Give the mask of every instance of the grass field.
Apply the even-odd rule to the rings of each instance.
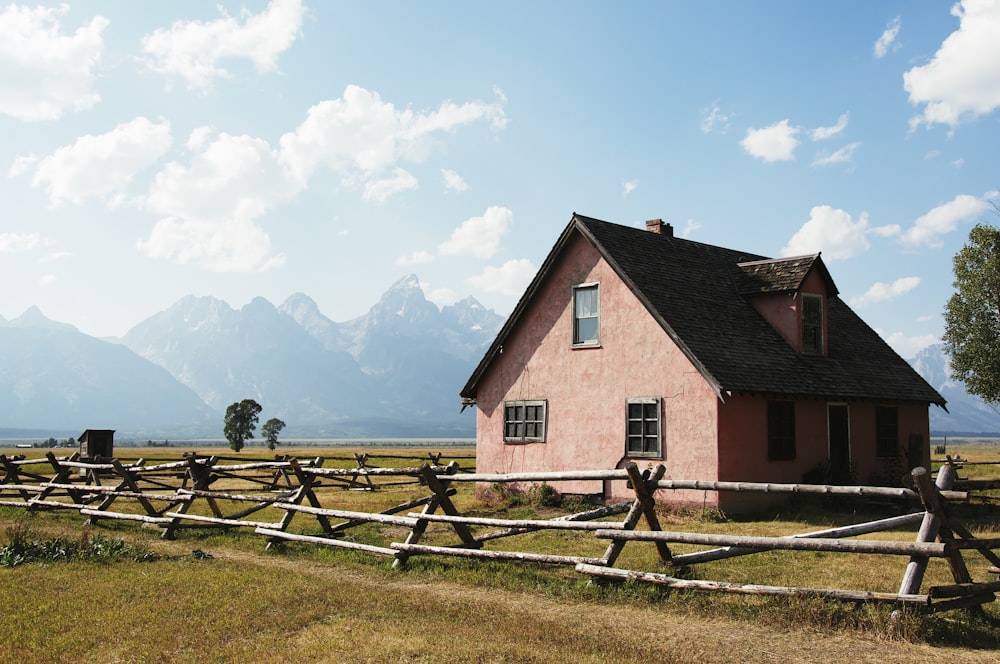
[[[0,547],[15,534],[41,540],[61,537],[73,542],[120,538],[141,555],[121,558],[26,564],[0,570],[0,662],[636,662],[816,661],[917,662],[945,659],[950,663],[1000,661],[1000,609],[987,604],[985,621],[962,611],[890,620],[890,608],[815,600],[752,597],[663,590],[636,583],[595,585],[569,567],[424,556],[413,557],[405,569],[393,569],[388,558],[316,545],[292,544],[265,551],[264,539],[248,530],[181,530],[174,541],[160,540],[158,531],[126,522],[105,522],[83,529],[81,516],[69,510],[27,516],[19,508],[0,508]],[[683,572],[690,578],[782,585],[896,591],[907,558],[810,552],[771,552],[700,565]],[[881,517],[878,506],[801,500],[756,520],[662,511],[664,528],[731,534],[781,535]],[[580,532],[544,531],[489,543],[489,548],[601,556],[607,543]],[[404,484],[369,492],[327,488],[320,495],[324,507],[376,511],[426,494],[426,488]],[[520,500],[479,503],[468,485],[459,483],[455,503],[463,514],[490,514],[507,518],[549,518],[567,510]],[[996,507],[985,502],[963,509],[961,517],[979,537],[1000,537]],[[651,544],[629,543],[616,566],[665,572]],[[404,538],[406,529],[372,524],[350,531],[357,542],[382,543]],[[353,467],[352,449],[279,449],[281,453],[344,459],[324,466]],[[371,454],[471,456],[472,449],[364,449]],[[948,449],[968,460],[1000,460],[1000,447],[965,445]],[[182,449],[134,449],[151,464],[177,459]],[[946,563],[932,560],[924,585],[952,583]],[[960,476],[1000,477],[1000,466],[968,466]],[[989,580],[982,557],[965,554],[974,580]],[[430,528],[424,541],[446,543],[455,539],[447,528]],[[316,523],[300,515],[291,523],[293,532],[318,532]],[[379,458],[372,465],[412,466],[421,460]],[[879,534],[887,539],[913,540],[913,531]],[[238,455],[245,460],[269,457],[257,447]],[[40,455],[40,450],[0,450],[4,454]],[[231,455],[225,448],[207,448],[200,453]],[[272,519],[279,510],[263,510],[259,519]],[[674,554],[696,549],[677,545]]]

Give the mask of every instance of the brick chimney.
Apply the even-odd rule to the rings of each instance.
[[[673,237],[673,229],[671,224],[663,222],[663,219],[653,219],[645,221],[647,231],[664,235],[668,237]]]

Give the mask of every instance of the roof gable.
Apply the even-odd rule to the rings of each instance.
[[[476,386],[573,235],[579,233],[589,241],[697,369],[720,398],[735,392],[842,399],[857,398],[914,401],[944,405],[944,399],[836,296],[837,291],[819,255],[778,260],[585,217],[575,214],[460,394],[466,401],[475,399]],[[819,270],[830,290],[828,300],[828,355],[806,355],[796,352],[754,308],[747,294],[795,289],[814,270]]]

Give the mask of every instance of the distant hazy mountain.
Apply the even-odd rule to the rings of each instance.
[[[252,397],[264,407],[262,418],[276,416],[287,422],[289,434],[331,436],[474,436],[475,421],[470,411],[460,415],[458,391],[505,319],[469,298],[442,310],[425,299],[416,277],[411,275],[395,283],[365,315],[343,324],[324,317],[313,300],[300,292],[288,298],[278,309],[260,297],[237,311],[215,298],[189,296],[130,330],[121,341],[135,352],[167,370],[220,412],[231,402]]]
[[[106,342],[81,333],[73,326],[49,320],[34,306],[12,322],[0,319],[0,427],[80,432],[88,428],[108,428],[140,433],[168,430],[182,432],[202,431],[207,424],[216,422],[218,416],[192,390],[179,383],[164,369],[138,356],[122,345]]]
[[[952,380],[949,375],[948,359],[943,343],[924,348],[915,358],[909,361],[916,371],[947,400],[947,412],[935,406],[930,407],[930,424],[932,432],[937,435],[964,433],[1000,433],[1000,411],[990,406],[977,397],[967,393],[962,383]]]

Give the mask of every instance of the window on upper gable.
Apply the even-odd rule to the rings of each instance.
[[[659,398],[651,397],[647,398],[629,398],[626,403],[626,456],[633,457],[661,457],[661,402]]]
[[[599,342],[599,326],[600,308],[598,284],[583,284],[573,287],[573,304],[574,308],[573,325],[573,346],[597,346]]]
[[[808,354],[823,354],[823,331],[824,327],[823,314],[823,297],[820,295],[802,294],[802,352]]]
[[[796,452],[795,427],[795,410],[793,401],[769,401],[768,406],[768,460],[795,460]]]
[[[899,456],[898,412],[896,406],[878,406],[876,412],[876,440],[877,458],[895,458]]]
[[[504,402],[504,441],[510,443],[545,442],[546,400],[513,400]]]

